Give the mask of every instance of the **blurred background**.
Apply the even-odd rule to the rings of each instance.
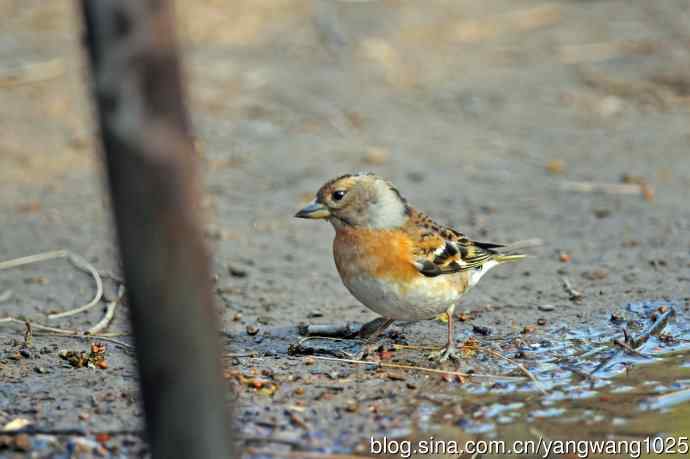
[[[189,101],[207,185],[204,201],[209,239],[217,243],[215,255],[219,270],[228,259],[243,258],[274,274],[275,287],[262,281],[263,292],[247,287],[244,294],[259,302],[268,288],[284,306],[273,313],[293,317],[297,293],[283,288],[283,279],[297,279],[344,296],[329,259],[330,227],[292,220],[291,216],[326,180],[336,175],[361,170],[378,172],[396,183],[412,204],[476,238],[508,241],[538,236],[546,241],[546,251],[577,251],[573,262],[585,269],[606,261],[636,265],[663,257],[678,270],[686,269],[688,216],[686,201],[690,185],[688,104],[690,100],[688,2],[538,1],[270,1],[177,1],[180,39],[188,82]],[[62,244],[87,255],[102,255],[106,264],[114,259],[103,198],[79,36],[79,16],[72,2],[0,1],[3,33],[0,37],[1,185],[4,220],[0,253],[16,257],[30,248],[47,249]],[[643,194],[577,192],[579,182],[617,183],[649,183]],[[677,282],[673,276],[658,276],[673,292]],[[653,278],[646,278],[634,288],[648,289]]]
[[[247,350],[276,347],[272,339],[257,340],[245,330],[292,326],[301,321],[369,320],[375,316],[356,302],[341,285],[330,256],[331,227],[291,218],[327,179],[348,172],[371,170],[392,180],[413,205],[479,240],[510,241],[538,237],[546,241],[540,258],[493,273],[466,301],[466,309],[487,308],[478,323],[502,332],[520,329],[544,315],[534,305],[547,303],[557,306],[548,319],[570,326],[607,321],[611,308],[639,299],[687,298],[690,239],[690,113],[690,7],[687,1],[565,0],[348,1],[344,0],[187,0],[176,2],[189,102],[206,186],[203,201],[206,234],[212,249],[225,331],[243,338],[233,344]],[[118,270],[111,223],[103,190],[80,38],[80,18],[74,1],[0,0],[0,258],[7,259],[58,248],[76,251],[103,269]],[[2,274],[0,291],[12,289],[14,300],[1,306],[11,313],[40,317],[49,308],[78,306],[89,293],[89,280],[55,263]],[[132,404],[116,402],[115,415],[95,415],[87,422],[107,426],[140,414]],[[103,383],[113,390],[133,392],[131,361],[124,355],[119,379]],[[411,325],[419,338],[440,342],[445,329],[427,324]],[[573,306],[558,277],[568,275],[587,300]],[[51,411],[58,402],[46,401],[45,418],[70,425],[77,414]],[[33,390],[17,385],[8,400],[32,407]],[[240,410],[240,417],[251,424],[263,415],[257,409]],[[52,391],[63,376],[57,370],[45,384]],[[339,427],[353,433],[362,426],[356,421]],[[126,329],[126,317],[117,317],[116,328]],[[360,438],[341,440],[349,448]],[[329,431],[328,440],[343,433]],[[73,327],[83,318],[66,321]]]

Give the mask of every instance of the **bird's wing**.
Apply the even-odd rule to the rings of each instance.
[[[498,249],[504,246],[500,244],[483,243],[470,240],[461,233],[453,229],[439,225],[421,212],[413,211],[407,224],[404,228],[413,242],[413,262],[418,271],[422,274],[429,277],[460,272],[477,268],[498,256]]]

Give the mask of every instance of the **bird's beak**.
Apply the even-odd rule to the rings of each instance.
[[[294,215],[298,218],[317,219],[326,219],[330,217],[330,212],[323,204],[313,201]]]

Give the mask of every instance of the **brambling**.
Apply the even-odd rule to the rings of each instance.
[[[335,229],[333,252],[336,266],[343,283],[355,298],[382,317],[371,322],[375,326],[367,332],[376,336],[395,320],[412,320],[431,319],[446,311],[448,318],[448,337],[446,347],[430,356],[442,360],[457,359],[454,331],[453,313],[457,303],[488,271],[500,264],[525,258],[525,254],[506,254],[505,245],[472,241],[456,230],[438,224],[423,213],[411,207],[391,183],[374,174],[360,173],[343,175],[327,182],[319,189],[315,199],[298,212],[294,217],[329,220]]]

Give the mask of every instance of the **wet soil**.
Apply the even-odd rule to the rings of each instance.
[[[227,365],[226,377],[238,394],[236,415],[247,457],[299,457],[299,450],[318,454],[368,454],[368,438],[523,438],[527,435],[583,439],[687,433],[688,356],[686,352],[690,270],[690,185],[687,2],[555,1],[424,2],[226,1],[177,2],[191,106],[206,182],[204,197],[205,229],[212,252]],[[316,356],[291,355],[288,348],[300,340],[297,324],[361,323],[376,318],[340,284],[331,256],[332,229],[328,225],[292,219],[292,215],[329,177],[367,169],[390,178],[414,206],[477,239],[503,242],[539,237],[545,242],[532,259],[492,271],[459,305],[458,341],[472,339],[512,360],[469,349],[460,365],[440,365],[427,361],[428,350],[403,346],[437,346],[444,341],[445,325],[438,321],[394,324],[371,359],[386,363],[526,378],[517,361],[543,382],[544,396],[531,380],[487,380],[322,360],[319,351],[342,357],[361,352],[361,344],[308,340]],[[64,247],[83,256],[100,270],[117,272],[118,263],[94,140],[73,2],[0,1],[4,34],[0,35],[0,261]],[[89,341],[35,334],[27,351],[22,327],[0,324],[0,426],[26,418],[41,435],[1,437],[0,456],[66,457],[70,451],[128,457],[145,455],[135,366],[128,350],[107,343],[107,369],[75,368],[59,356],[60,350],[89,351]],[[67,328],[85,329],[100,319],[103,307],[58,322],[45,315],[84,304],[94,292],[91,279],[62,259],[0,272],[0,313]],[[610,340],[622,338],[623,328],[637,334],[653,321],[641,305],[674,307],[676,314],[663,330],[677,342],[654,341],[589,377],[607,355],[622,350]],[[126,306],[119,309],[109,331],[128,333]],[[665,393],[680,393],[680,402],[666,407]],[[116,284],[106,279],[106,294],[115,296]],[[563,288],[564,277],[582,297]]]

